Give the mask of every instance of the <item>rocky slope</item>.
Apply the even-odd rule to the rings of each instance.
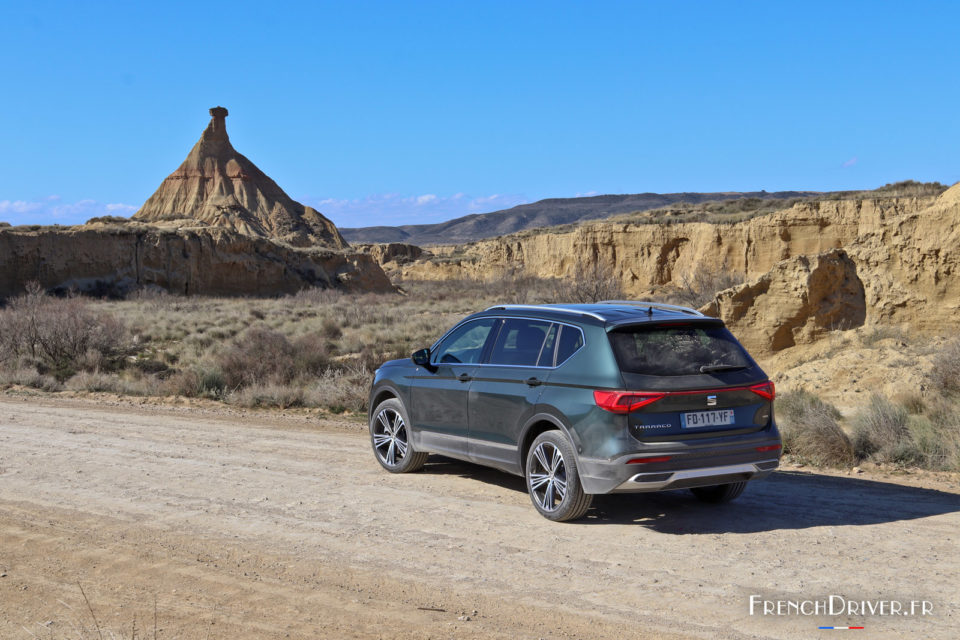
[[[769,193],[763,191],[759,192],[672,193],[668,194],[653,193],[592,196],[588,197],[547,199],[495,212],[468,215],[440,223],[415,225],[342,228],[343,236],[352,243],[405,243],[427,245],[469,242],[530,229],[605,218],[617,214],[648,210],[680,203],[698,203],[748,198],[771,200],[786,200],[821,195],[817,192],[786,191]]]
[[[641,298],[662,293],[699,270],[711,272],[731,271],[755,283],[736,295],[758,299],[760,291],[779,281],[777,296],[765,291],[766,307],[775,308],[799,292],[790,290],[792,279],[819,281],[821,269],[827,282],[839,277],[852,290],[863,289],[863,307],[847,309],[857,317],[848,324],[903,323],[919,330],[937,331],[957,323],[960,297],[960,183],[938,197],[876,198],[803,202],[781,212],[730,225],[701,223],[653,224],[602,222],[585,224],[571,230],[527,232],[464,245],[432,247],[433,256],[401,267],[404,279],[492,278],[507,272],[521,271],[544,278],[573,277],[581,263],[597,260],[619,278],[629,296]],[[778,266],[784,260],[823,253],[835,249],[845,250],[842,269],[821,265],[822,257],[807,263]],[[798,321],[785,334],[767,341],[773,351],[793,339],[794,329],[802,341],[807,320]],[[720,304],[747,304],[731,295],[721,299]],[[780,320],[757,317],[766,323]],[[832,317],[827,324],[840,322]]]
[[[210,109],[211,121],[182,164],[164,180],[156,191],[133,216],[135,220],[146,222],[187,219],[257,237],[273,238],[294,246],[344,248],[347,244],[333,223],[318,212],[291,199],[279,186],[248,159],[233,148],[226,131],[225,121],[228,111],[221,106]]]
[[[322,249],[301,249],[285,246],[266,239],[215,227],[168,228],[136,223],[116,225],[91,224],[69,228],[19,227],[0,229],[0,298],[21,294],[27,282],[36,281],[47,290],[76,290],[101,295],[120,295],[144,287],[158,287],[173,293],[217,295],[275,295],[295,292],[310,286],[334,287],[355,291],[392,291],[393,287],[381,269],[369,255]]]

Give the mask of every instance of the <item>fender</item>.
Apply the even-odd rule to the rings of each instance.
[[[574,448],[575,462],[579,469],[579,455],[581,447],[580,441],[567,426],[563,418],[544,409],[546,407],[538,407],[539,411],[529,418],[524,424],[521,430],[521,435],[518,441],[517,452],[516,456],[519,464],[520,475],[525,475],[525,469],[526,461],[522,459],[522,445],[526,440],[531,428],[538,423],[548,422],[554,425],[562,431]]]

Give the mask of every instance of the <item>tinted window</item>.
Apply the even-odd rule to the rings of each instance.
[[[551,324],[549,329],[537,363],[538,366],[545,367],[552,367],[554,364],[554,358],[557,334],[559,330],[559,325],[555,324]]]
[[[722,369],[747,368],[753,363],[739,344],[726,328],[718,326],[688,325],[668,327],[630,327],[609,333],[610,339],[622,371],[647,375],[668,376],[702,374],[701,367]]]
[[[522,366],[535,366],[540,358],[546,337],[551,327],[551,323],[540,320],[516,319],[506,319],[494,344],[490,359],[490,364],[500,364]]]
[[[493,318],[486,318],[463,324],[448,335],[438,347],[434,356],[434,363],[463,363],[472,364],[480,361],[485,343],[492,327],[497,320]]]
[[[557,352],[556,365],[558,366],[575,353],[583,344],[583,334],[578,328],[567,325],[562,325],[557,347]]]

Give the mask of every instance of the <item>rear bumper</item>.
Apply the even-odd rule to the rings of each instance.
[[[762,438],[750,438],[748,442],[726,443],[699,443],[693,446],[682,443],[660,443],[654,448],[646,448],[610,459],[594,459],[581,457],[578,463],[581,482],[586,493],[597,494],[620,492],[647,492],[724,484],[759,479],[768,475],[779,466],[780,450],[757,451],[781,444],[777,431]],[[627,464],[632,458],[652,456],[669,457],[670,461],[644,464]]]

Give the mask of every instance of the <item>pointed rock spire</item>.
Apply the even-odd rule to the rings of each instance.
[[[210,109],[211,121],[182,164],[162,182],[157,190],[134,215],[134,219],[151,222],[170,220],[194,220],[209,226],[225,227],[250,235],[280,240],[295,246],[320,246],[342,248],[348,246],[332,222],[314,209],[292,200],[279,186],[248,159],[234,149],[227,134],[225,120],[229,110],[219,106]]]

